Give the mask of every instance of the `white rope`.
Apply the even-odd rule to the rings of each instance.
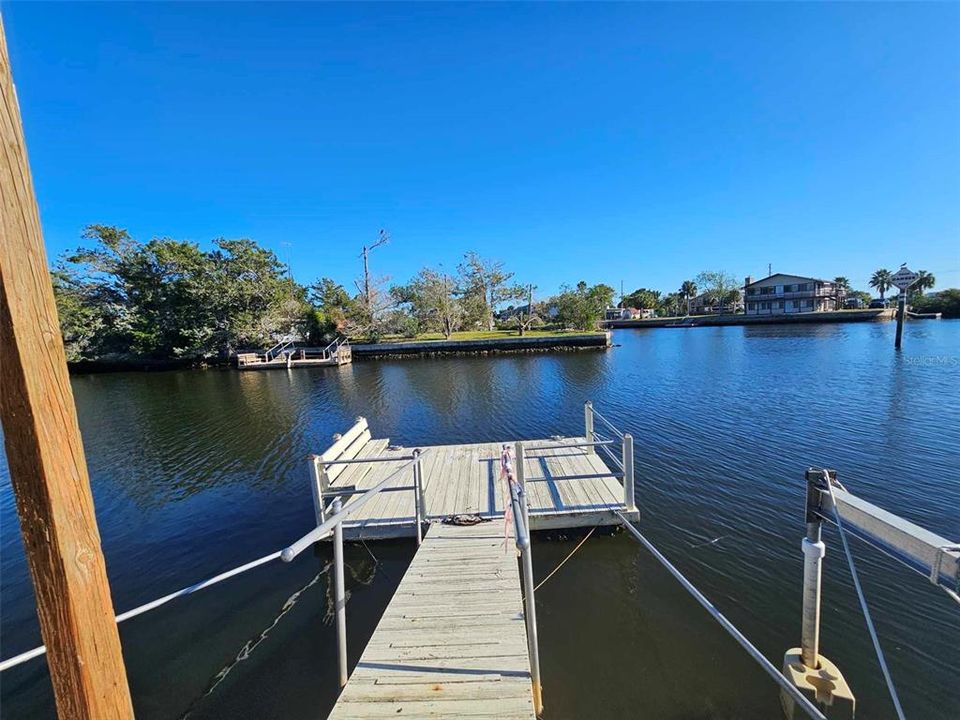
[[[747,652],[767,673],[777,684],[781,686],[808,715],[816,720],[827,720],[826,716],[765,657],[685,576],[648,540],[628,520],[620,511],[615,511],[624,526],[674,577],[697,601]]]
[[[253,561],[167,595],[116,616],[116,622],[119,623],[147,612],[163,605],[179,597],[185,596],[206,588],[281,557],[281,553],[278,551]],[[46,653],[46,646],[40,646],[31,650],[10,658],[0,663],[0,673]]]
[[[899,720],[905,720],[905,716],[891,675],[882,650],[858,576],[853,557],[851,552],[833,491],[833,487],[828,474],[824,471],[825,482],[830,495],[837,527],[848,563],[855,588],[868,630],[891,697]]]

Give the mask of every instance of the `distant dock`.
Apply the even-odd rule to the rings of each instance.
[[[352,363],[352,350],[348,342],[344,339],[335,340],[323,348],[296,348],[292,339],[286,339],[263,353],[238,353],[236,357],[237,370],[261,370],[324,366],[339,366]]]

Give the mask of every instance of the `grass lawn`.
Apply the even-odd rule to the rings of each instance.
[[[516,330],[496,330],[492,331],[463,331],[453,333],[449,340],[454,341],[463,341],[497,339],[516,338],[520,337]],[[563,337],[571,335],[600,334],[603,331],[571,331],[549,330],[527,330],[523,337]],[[413,338],[397,336],[384,336],[380,342],[419,342],[448,340],[440,333],[426,333]]]

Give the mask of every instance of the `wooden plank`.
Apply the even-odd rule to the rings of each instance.
[[[0,419],[3,425],[6,451],[28,565],[30,569],[59,718],[133,718],[132,707],[71,388],[22,129],[20,114],[9,64],[5,34],[0,19],[0,131],[4,150],[0,170],[0,377]]]
[[[330,716],[334,718],[412,717],[417,718],[534,718],[529,665],[518,570],[514,553],[503,553],[498,522],[466,527],[432,524]],[[458,457],[463,478],[479,478],[465,463],[477,464],[479,448],[473,448]],[[450,507],[468,494],[450,495]],[[453,492],[470,493],[467,483]],[[443,483],[442,472],[434,478]]]

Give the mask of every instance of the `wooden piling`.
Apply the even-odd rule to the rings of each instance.
[[[133,712],[75,410],[26,151],[20,115],[11,74],[3,25],[0,19],[0,135],[4,147],[0,165],[0,375],[0,415],[26,555],[34,585],[38,614],[60,720],[132,718]]]

